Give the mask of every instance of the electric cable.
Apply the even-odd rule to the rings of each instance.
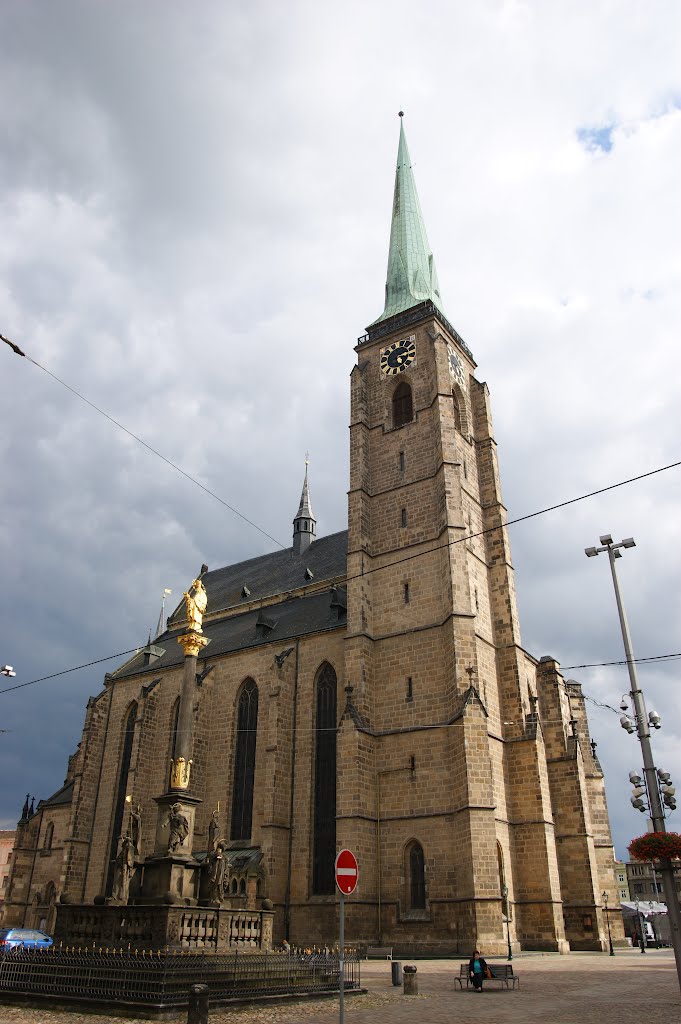
[[[14,685],[0,690],[0,694],[10,692],[77,671],[84,668],[117,658],[136,653],[144,648],[142,647],[136,647],[136,648],[114,654],[87,662],[77,666],[66,669],[26,682]]]
[[[674,468],[681,466],[681,460],[637,475],[547,507],[455,539],[424,551],[419,551],[385,564],[364,570],[354,576],[346,577],[345,581],[349,582],[369,575],[374,572],[393,567],[419,557],[424,554],[435,552],[484,535],[495,530],[502,529],[569,506],[576,503]],[[83,401],[163,461],[280,547],[286,551],[288,547],[277,540],[230,504],[197,480],[88,399],[71,386],[24,352],[15,344],[1,334],[0,339],[19,355],[26,358]]]
[[[660,473],[681,466],[681,461],[677,461],[549,506],[484,529],[454,539],[428,549],[415,552],[382,565],[366,569],[359,573],[343,578],[346,584],[379,571],[392,568],[427,554],[436,552],[500,529],[515,525]],[[16,354],[28,360],[144,447],[201,489],[284,550],[286,547],[233,506],[162,454],[59,377],[23,351],[11,341],[0,333],[0,340],[7,344]],[[56,673],[0,690],[0,694],[25,687],[138,651],[139,647],[102,658]],[[626,664],[627,660],[566,666],[561,669],[565,671],[574,669]],[[636,663],[681,657],[680,653],[633,659]]]
[[[654,656],[595,663],[588,663],[576,665],[561,666],[561,671],[567,671],[575,669],[624,665],[638,663],[646,663],[660,660],[681,658],[681,652]]]
[[[236,515],[281,548],[286,549],[284,545],[245,515],[171,460],[165,456],[109,414],[87,398],[77,390],[23,351],[6,337],[0,334],[0,340],[7,344],[16,354],[23,357],[47,374],[81,400],[168,465]]]

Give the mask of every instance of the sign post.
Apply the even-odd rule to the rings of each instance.
[[[357,884],[358,876],[358,868],[357,861],[353,853],[347,849],[343,849],[338,854],[335,863],[335,880],[340,893],[340,944],[339,967],[339,1016],[340,1024],[344,1024],[344,898],[353,892]]]

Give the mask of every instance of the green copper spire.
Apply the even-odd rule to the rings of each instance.
[[[433,255],[430,249],[420,207],[402,120],[403,115],[400,111],[400,130],[386,286],[385,308],[382,314],[374,323],[378,323],[423,301],[430,300],[444,313]]]

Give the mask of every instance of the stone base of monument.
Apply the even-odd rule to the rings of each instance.
[[[140,891],[136,901],[145,904],[184,903],[186,899],[197,900],[200,886],[200,866],[197,861],[180,856],[148,857],[143,866],[143,872],[140,881]]]
[[[146,950],[201,950],[224,951],[237,950],[263,952],[271,949],[274,911],[270,910],[250,910],[221,907],[201,907],[194,905],[171,905],[167,903],[120,905],[115,904],[97,905],[60,904],[57,909],[54,937],[55,945],[109,949],[116,948]]]

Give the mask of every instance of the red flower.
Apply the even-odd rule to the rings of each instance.
[[[665,859],[672,859],[681,857],[681,835],[674,832],[653,832],[634,839],[628,846],[629,853],[634,860],[647,861]]]

